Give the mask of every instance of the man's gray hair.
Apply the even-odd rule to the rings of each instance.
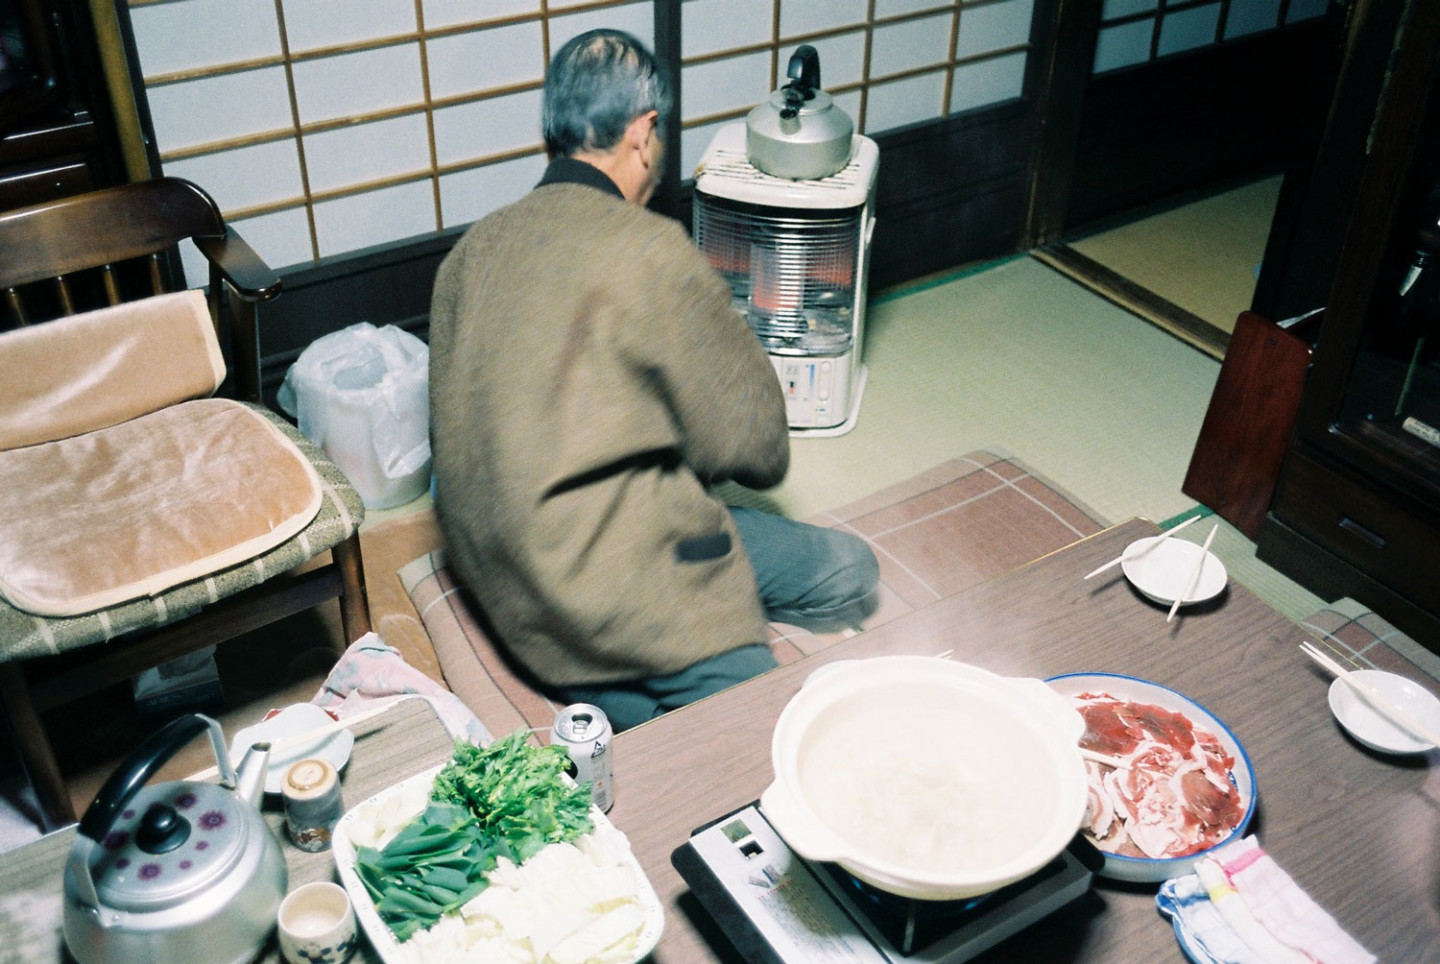
[[[607,152],[617,145],[629,123],[652,109],[658,111],[662,131],[672,109],[672,94],[655,56],[636,38],[622,31],[602,28],[586,32],[565,43],[551,61],[544,83],[542,129],[547,151],[551,157],[570,156],[581,151]]]

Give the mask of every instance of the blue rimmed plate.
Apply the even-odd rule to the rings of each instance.
[[[1191,872],[1196,860],[1243,836],[1253,819],[1259,801],[1253,766],[1243,746],[1230,729],[1206,708],[1189,697],[1156,683],[1125,675],[1098,673],[1081,673],[1056,676],[1045,681],[1062,695],[1074,698],[1086,693],[1105,693],[1119,700],[1156,705],[1171,712],[1183,714],[1193,725],[1214,735],[1235,763],[1229,775],[1240,796],[1242,816],[1235,828],[1220,842],[1204,850],[1183,857],[1157,858],[1134,857],[1110,853],[1096,847],[1104,860],[1100,876],[1128,882],[1156,883]],[[1082,831],[1082,837],[1090,837]]]

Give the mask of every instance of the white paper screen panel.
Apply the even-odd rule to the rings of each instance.
[[[576,34],[597,26],[624,28],[654,46],[654,0],[340,0],[127,0],[163,173],[190,178],[215,196],[228,218],[273,267],[289,267],[463,225],[523,195],[539,178],[545,165],[538,118],[544,70],[552,52]],[[184,257],[189,283],[205,281],[197,253]]]
[[[857,130],[870,135],[1021,97],[1034,14],[1034,0],[831,0],[681,0],[682,84],[680,161],[682,172],[689,176],[719,126],[739,120],[785,81],[789,57],[802,43],[816,47],[821,63],[821,85],[855,121]]]
[[[767,44],[771,38],[773,0],[687,0],[682,5],[682,49],[687,56],[702,55],[729,48]]]
[[[1104,0],[1092,69],[1097,74],[1145,63],[1156,58],[1186,53],[1238,38],[1324,15],[1327,0],[1155,0]]]

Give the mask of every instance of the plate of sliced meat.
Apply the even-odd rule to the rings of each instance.
[[[1046,680],[1050,686],[1071,699],[1087,725],[1079,744],[1094,755],[1110,758],[1116,765],[1088,760],[1089,800],[1082,836],[1099,850],[1104,860],[1101,876],[1133,882],[1158,882],[1190,872],[1196,859],[1243,835],[1254,816],[1258,801],[1253,767],[1242,745],[1228,727],[1198,702],[1157,683],[1117,674],[1071,674]]]

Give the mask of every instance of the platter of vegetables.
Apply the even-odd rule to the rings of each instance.
[[[333,839],[337,867],[364,930],[385,964],[499,962],[546,964],[632,964],[653,951],[663,927],[663,909],[624,837],[592,803],[589,785],[576,785],[566,774],[568,755],[563,747],[531,745],[522,730],[481,748],[459,740],[450,762],[407,779],[350,809],[339,822]]]

